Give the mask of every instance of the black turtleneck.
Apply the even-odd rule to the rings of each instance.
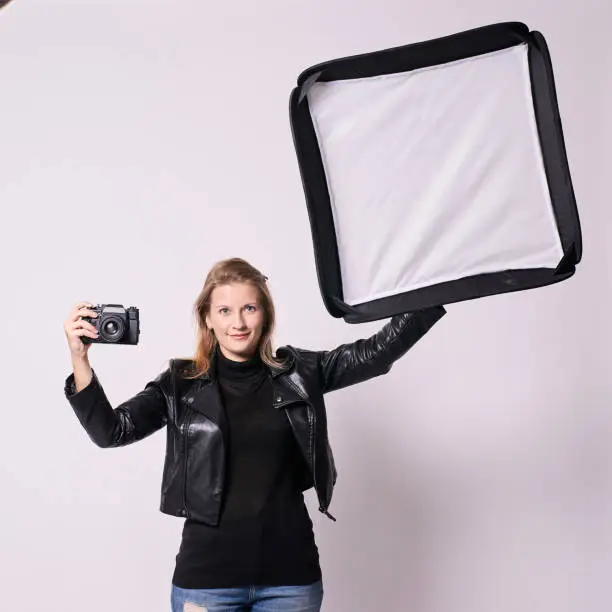
[[[300,485],[300,476],[305,464],[284,410],[273,407],[270,373],[258,354],[244,362],[229,360],[218,348],[214,358],[216,380],[227,417],[228,427],[224,497],[219,527],[214,527],[189,519],[185,521],[181,546],[176,561],[173,583],[178,587],[196,589],[257,585],[287,585],[308,584],[321,578],[317,548]]]

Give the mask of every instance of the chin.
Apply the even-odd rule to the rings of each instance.
[[[226,344],[227,348],[238,354],[253,353],[258,349],[258,340],[251,337],[247,342],[241,341],[237,341],[232,339]]]
[[[240,346],[236,348],[237,352],[243,353],[254,354],[259,348],[257,340],[250,339],[248,343]]]

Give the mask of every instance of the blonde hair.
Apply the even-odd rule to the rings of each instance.
[[[196,378],[208,372],[218,341],[214,333],[206,324],[206,317],[210,311],[211,296],[216,287],[233,283],[250,283],[258,290],[261,306],[264,312],[264,325],[258,347],[262,361],[271,367],[278,367],[283,364],[283,360],[276,358],[273,353],[272,340],[275,324],[275,310],[271,294],[267,285],[267,277],[242,258],[229,258],[218,262],[211,268],[206,277],[203,287],[194,304],[194,312],[197,328],[197,339],[195,355],[191,359],[194,363],[188,374],[182,375],[188,379]]]

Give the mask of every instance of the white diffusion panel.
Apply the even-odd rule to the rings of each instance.
[[[545,175],[533,109],[526,44],[504,50],[428,68],[375,77],[315,83],[307,96],[326,172],[336,232],[343,283],[344,301],[352,305],[471,275],[514,269],[556,267],[563,253],[553,213]]]

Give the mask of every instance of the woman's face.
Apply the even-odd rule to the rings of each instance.
[[[237,361],[245,361],[257,352],[265,321],[265,314],[261,306],[258,288],[250,283],[232,283],[216,287],[212,292],[210,310],[206,318],[206,325],[213,330],[218,341],[223,355],[230,359]]]

